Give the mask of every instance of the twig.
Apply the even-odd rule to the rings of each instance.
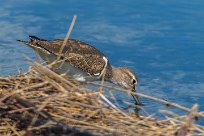
[[[192,125],[195,120],[196,120],[197,116],[198,105],[196,103],[192,108],[191,110],[185,119],[184,123],[180,128],[175,134],[177,136],[186,136],[189,132]]]
[[[77,17],[78,16],[74,15],[72,22],[70,26],[67,34],[65,38],[64,37],[63,45],[60,49],[59,54],[61,54],[63,50],[66,45],[71,33],[75,23],[75,21]],[[59,55],[59,57],[60,57],[60,56]],[[59,59],[59,58],[58,57],[58,59]]]
[[[34,84],[35,85],[30,85],[24,88],[16,90],[16,91],[9,93],[0,99],[0,102],[2,102],[6,99],[10,97],[11,97],[11,96],[24,91],[27,90],[40,87],[45,85],[49,82],[46,81],[45,82]]]
[[[17,136],[21,136],[21,134],[17,131],[15,127],[11,126],[7,121],[5,121],[6,123],[9,127]]]
[[[135,93],[129,90],[126,90],[119,88],[114,87],[110,86],[104,85],[102,86],[106,88],[113,89],[115,91],[119,91],[124,92],[135,95],[146,98],[154,100],[159,102],[164,103],[168,105],[176,107],[188,112],[192,109],[187,108],[176,103],[165,101],[167,100],[163,100],[152,96],[150,96],[143,94],[139,93]],[[85,83],[94,85],[98,86],[100,86],[102,85],[92,82],[87,82]],[[204,115],[202,113],[198,113],[198,115],[204,117]]]
[[[56,60],[51,63],[52,64],[47,65],[47,67],[51,67],[55,64],[58,63],[58,60],[59,62],[62,55],[62,53],[67,43],[73,28],[75,23],[75,21],[77,17],[76,15],[75,15],[72,20],[72,22],[66,35],[64,39],[63,44],[60,49],[59,51],[59,55],[58,55]],[[63,60],[61,65],[63,65],[63,64],[65,60]]]

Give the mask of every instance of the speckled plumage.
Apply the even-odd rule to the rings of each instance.
[[[62,56],[66,61],[67,62],[73,66],[82,70],[92,76],[96,76],[100,75],[105,66],[105,62],[103,58],[104,56],[105,55],[92,46],[81,41],[73,39],[69,39],[65,47],[62,52]],[[41,39],[34,36],[30,36],[28,37],[32,40],[29,42],[27,42],[19,40],[21,42],[22,42],[27,45],[31,45],[38,46],[42,48],[51,53],[55,54],[56,56],[60,54],[59,53],[60,49],[63,44],[64,39],[48,40]],[[112,69],[110,64],[109,61],[106,67],[106,73],[105,78],[107,79],[111,77],[112,75]]]

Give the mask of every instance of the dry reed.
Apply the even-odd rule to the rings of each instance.
[[[196,124],[194,122],[198,117],[203,116],[203,112],[197,112],[197,105],[190,109],[168,102],[169,104],[188,111],[189,114],[181,116],[177,116],[163,120],[154,119],[153,116],[139,116],[121,108],[110,101],[108,97],[103,90],[105,88],[109,88],[109,91],[122,91],[127,93],[131,93],[131,91],[119,89],[101,84],[92,83],[92,85],[98,86],[98,89],[88,89],[83,86],[91,83],[90,82],[86,83],[82,83],[70,79],[66,79],[34,61],[32,69],[25,73],[18,76],[8,77],[1,77],[0,80],[0,114],[1,118],[0,129],[0,135],[52,135],[74,134],[77,135],[169,135],[176,135],[180,136],[191,135],[204,135],[204,127]],[[138,94],[139,96],[148,98],[148,96],[142,94]],[[154,100],[158,100],[158,102],[164,102],[155,97]],[[112,93],[112,98],[115,98]],[[150,95],[149,98],[153,98]]]

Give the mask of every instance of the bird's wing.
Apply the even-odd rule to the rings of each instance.
[[[92,76],[101,77],[101,76],[103,73],[108,64],[108,60],[104,57],[101,57],[97,55],[93,54],[85,54],[73,52],[69,52],[71,53],[66,53],[65,58],[65,60],[71,64],[73,66],[81,69],[85,72],[86,72],[90,75]]]
[[[67,61],[72,65],[83,70],[84,71],[88,73],[92,76],[101,77],[105,70],[106,68],[110,72],[111,67],[105,55],[91,45],[85,43],[78,40],[71,39],[68,41],[68,45],[69,49],[66,51],[64,56],[66,60]],[[107,73],[106,76],[107,78],[110,73]]]

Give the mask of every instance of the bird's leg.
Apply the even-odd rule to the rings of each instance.
[[[131,94],[135,101],[135,105],[142,105],[142,104],[139,97],[137,95]],[[135,86],[134,88],[133,86],[132,92],[136,92]]]

